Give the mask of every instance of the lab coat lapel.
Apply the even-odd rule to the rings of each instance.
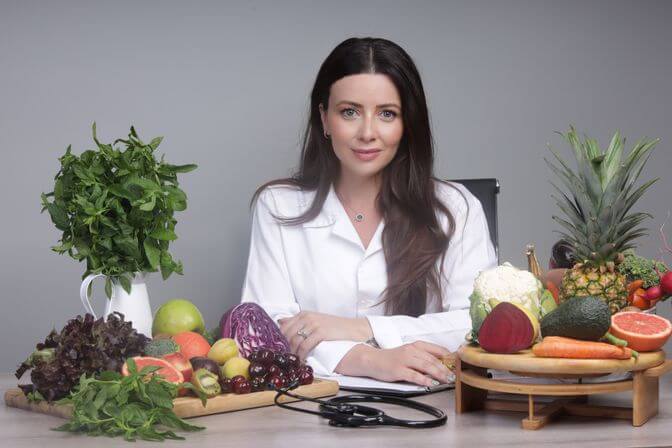
[[[326,198],[323,210],[328,212],[335,220],[332,230],[332,234],[337,237],[356,245],[364,250],[363,246],[359,237],[346,212],[337,197],[333,185],[332,185]]]
[[[366,258],[383,249],[382,248],[382,232],[384,228],[384,219],[379,225],[371,241],[366,249],[364,249],[361,240],[342,205],[336,195],[332,184],[328,193],[320,213],[312,220],[303,224],[304,227],[317,227],[332,226],[332,235],[357,246],[365,253]],[[307,207],[309,201],[306,202],[303,207]]]
[[[369,257],[382,249],[382,233],[384,229],[384,218],[379,224],[370,242],[366,249],[365,257]]]

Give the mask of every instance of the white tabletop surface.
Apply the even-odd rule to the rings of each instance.
[[[520,428],[522,414],[508,413],[478,412],[460,415],[454,414],[454,390],[421,397],[421,401],[443,409],[448,415],[447,425],[438,428],[419,430],[391,428],[344,429],[332,427],[318,417],[273,407],[259,408],[192,419],[193,422],[207,427],[205,431],[184,434],[187,441],[166,441],[160,445],[204,448],[211,447],[268,447],[301,448],[336,447],[342,448],[385,447],[445,447],[456,446],[474,448],[509,446],[528,446],[537,448],[562,444],[574,448],[597,447],[635,447],[672,446],[672,374],[661,378],[661,398],[659,415],[640,428],[634,428],[628,421],[564,417],[537,431],[527,431]],[[63,423],[59,418],[2,406],[0,412],[0,447],[39,447],[52,448],[65,447],[160,446],[149,442],[139,442],[127,445],[122,439],[96,438],[53,431],[49,429]],[[595,403],[628,406],[630,394],[625,393],[596,398]],[[16,379],[10,374],[0,374],[0,386],[4,398],[4,391],[16,385]],[[394,414],[392,409],[384,407],[393,416],[421,418],[413,411]]]

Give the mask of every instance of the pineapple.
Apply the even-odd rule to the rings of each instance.
[[[596,140],[584,137],[583,142],[573,127],[566,134],[558,133],[566,139],[574,151],[578,169],[574,172],[563,159],[549,146],[555,161],[545,161],[568,191],[569,195],[552,182],[559,195],[553,197],[564,217],[553,216],[554,220],[564,228],[559,233],[574,247],[574,258],[579,261],[564,274],[560,290],[560,301],[576,296],[595,296],[603,298],[609,305],[613,314],[627,305],[627,292],[626,277],[615,268],[623,259],[622,251],[634,247],[633,241],[647,232],[640,225],[651,214],[640,212],[630,213],[632,206],[657,179],[650,180],[635,188],[635,184],[658,139],[652,140],[644,139],[637,142],[631,152],[623,159],[623,148],[625,141],[616,131],[606,152],[601,152]]]

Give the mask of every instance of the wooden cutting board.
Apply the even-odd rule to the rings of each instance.
[[[664,363],[666,359],[665,351],[645,352],[640,353],[638,359],[621,360],[611,359],[579,359],[549,358],[535,357],[531,350],[525,350],[515,354],[500,354],[490,353],[477,346],[465,345],[458,350],[458,355],[462,361],[471,365],[485,368],[558,377],[565,376],[580,376],[603,375],[615,373],[642,371],[658,366]]]
[[[273,405],[276,393],[272,391],[264,391],[247,394],[237,395],[232,393],[219,395],[207,401],[206,407],[203,407],[201,401],[194,397],[179,397],[174,400],[174,413],[180,417],[187,418]],[[21,390],[17,388],[13,388],[6,391],[4,398],[7,406],[52,415],[63,418],[70,418],[72,414],[72,406],[51,404],[45,401],[36,403],[29,402]],[[317,398],[337,395],[339,388],[338,382],[327,380],[315,379],[313,384],[298,387],[292,393],[312,398]],[[283,402],[291,402],[297,400],[284,396],[278,401]]]

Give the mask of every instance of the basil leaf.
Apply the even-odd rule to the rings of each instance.
[[[155,240],[148,238],[146,238],[143,244],[147,258],[153,271],[159,266],[160,262],[160,254],[161,252],[159,247]]]
[[[177,236],[174,231],[165,229],[157,229],[153,231],[152,231],[149,236],[156,239],[161,240],[168,241],[172,241],[177,239]]]
[[[181,273],[181,263],[161,254],[169,254],[169,242],[176,240],[174,214],[187,208],[187,195],[179,188],[178,173],[186,173],[198,168],[195,164],[174,165],[164,162],[164,154],[157,158],[155,151],[162,142],[162,137],[155,137],[146,145],[132,126],[127,139],[116,139],[112,145],[100,141],[95,124],[91,129],[95,146],[79,155],[74,154],[70,145],[59,159],[60,169],[55,177],[53,192],[41,193],[41,211],[49,213],[52,222],[62,234],[53,250],[60,254],[67,254],[77,261],[86,261],[86,273],[99,273],[118,279],[120,275],[155,271],[160,267],[164,278],[168,278],[173,272]]]

